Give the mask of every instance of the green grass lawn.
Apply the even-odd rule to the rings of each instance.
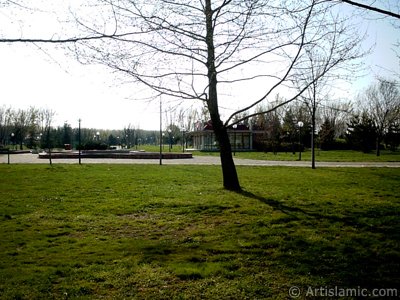
[[[335,151],[337,150],[326,151],[316,150],[315,155],[316,161],[335,162],[400,162],[400,152],[382,151],[381,155],[378,158],[374,152],[366,153],[350,150],[345,150]],[[299,153],[292,154],[291,152],[279,152],[275,154],[271,152],[266,153],[264,152],[236,152],[234,157],[238,158],[262,160],[281,161],[295,161],[299,159]],[[311,161],[311,150],[307,150],[300,155],[303,161]],[[217,152],[194,152],[194,155],[199,155],[204,156],[211,155],[216,156],[220,154]]]
[[[318,149],[315,152],[316,161],[341,162],[400,162],[400,151],[393,152],[386,150],[381,151],[381,155],[377,158],[375,152],[365,153],[359,151],[347,150],[338,150],[322,151]],[[282,161],[298,161],[299,155],[298,151],[294,154],[290,152],[279,152],[275,154],[271,152],[267,152],[269,153],[252,151],[253,152],[236,152],[234,157],[248,159]],[[195,156],[219,156],[219,152],[207,152],[195,151],[191,153]],[[137,148],[151,152],[159,152],[159,146],[142,145]],[[304,152],[302,152],[302,160],[311,161],[311,152],[309,148]],[[181,153],[182,149],[180,145],[174,145],[172,151]],[[168,152],[168,145],[165,144],[163,152]]]
[[[315,169],[275,167],[237,167],[244,193],[236,193],[223,190],[219,166],[81,165],[0,165],[0,254],[0,299],[7,299],[128,299],[287,299],[290,286],[299,286],[304,291],[309,287],[389,288],[398,287],[400,283],[400,169],[346,168],[323,168]]]

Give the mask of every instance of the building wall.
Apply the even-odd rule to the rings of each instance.
[[[196,131],[189,133],[192,137],[193,141],[193,148],[198,150],[209,151],[216,151],[219,149],[213,131],[209,130],[205,130],[201,131]],[[252,133],[249,131],[228,131],[229,136],[232,147],[232,150],[239,151],[247,151],[252,150]]]

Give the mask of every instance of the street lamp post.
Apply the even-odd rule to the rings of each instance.
[[[234,157],[236,154],[236,134],[237,124],[235,124],[231,127],[233,127],[234,133],[234,143],[233,141],[234,146],[233,144],[234,150]]]
[[[39,135],[40,145],[40,149],[42,149],[43,143],[43,133],[40,133]]]
[[[297,124],[299,128],[299,161],[301,161],[302,146],[301,139],[301,128],[303,127],[304,123],[301,121],[300,120]]]
[[[8,164],[10,164],[10,149],[8,146],[8,152],[7,150],[8,158]],[[13,144],[14,137],[14,133],[11,133],[10,135],[11,143]]]
[[[171,135],[171,131],[172,133],[171,129],[168,129],[169,144],[169,152],[171,152],[172,146]]]
[[[79,119],[78,122],[79,122],[78,133],[78,155],[79,165],[81,165],[81,119]]]
[[[7,150],[8,160],[8,164],[10,164],[10,147],[8,147]]]
[[[159,118],[160,116],[159,124],[160,128],[159,129],[159,137],[160,141],[159,150],[159,164],[161,167],[162,163],[162,157],[163,143],[163,139],[164,133],[162,131],[162,99],[160,95],[160,112]]]
[[[183,127],[181,128],[182,132],[182,153],[186,152],[185,151],[185,128]]]
[[[9,135],[11,136],[11,140],[12,144],[14,146],[13,149],[14,147],[16,151],[15,135],[13,132]]]
[[[133,138],[132,136],[133,142],[134,145],[133,146],[137,151],[137,141],[138,143],[137,138],[135,135],[135,131],[133,128],[132,132]]]

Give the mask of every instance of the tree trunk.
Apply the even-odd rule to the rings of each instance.
[[[52,155],[51,151],[50,138],[50,124],[47,130],[47,138],[46,136],[48,150],[49,158],[49,162],[52,167]]]
[[[315,122],[316,124],[315,119],[316,110],[315,101],[312,108],[312,120],[311,125],[312,129],[311,134],[311,151],[312,159],[311,157],[312,163],[312,169],[314,169],[316,168],[315,163]]]
[[[232,150],[227,129],[223,125],[217,114],[212,114],[210,113],[213,124],[214,133],[219,144],[220,150],[220,155],[221,163],[223,178],[223,184],[224,188],[234,191],[240,191],[241,189],[235,165],[233,159],[232,154]]]
[[[49,161],[51,167],[52,165],[52,157],[51,148],[49,148],[48,151],[49,157]]]
[[[213,21],[213,13],[211,5],[211,0],[206,0],[205,10],[207,37],[206,35],[207,51],[207,63],[209,87],[207,104],[209,111],[215,135],[220,148],[220,155],[223,178],[223,185],[227,190],[240,191],[241,189],[232,155],[232,151],[227,129],[223,124],[220,118],[218,105],[217,80],[217,71],[215,65],[215,50],[213,38],[214,34]]]

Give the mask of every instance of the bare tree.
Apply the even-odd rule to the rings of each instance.
[[[272,99],[280,92],[285,91],[287,100],[272,107],[268,106],[270,112],[294,100],[311,86],[314,81],[309,82],[297,90],[293,83],[300,69],[308,68],[304,65],[306,46],[322,43],[333,25],[346,21],[333,18],[330,12],[331,6],[337,4],[322,0],[293,1],[265,0],[200,0],[196,1],[176,0],[133,0],[100,0],[93,4],[97,13],[81,15],[76,11],[74,23],[85,31],[73,38],[0,38],[0,42],[27,42],[68,43],[78,59],[83,62],[104,64],[154,91],[154,97],[175,98],[186,100],[198,100],[204,102],[209,111],[216,139],[219,144],[224,188],[237,191],[241,189],[232,155],[232,151],[227,130],[232,126],[256,115],[268,112],[254,111],[257,106]],[[236,110],[223,119],[222,115],[221,103],[242,108]],[[238,95],[243,89],[250,88],[254,89],[251,94],[246,95],[245,104],[239,102]],[[335,50],[341,52],[347,45],[338,43]],[[316,79],[321,78],[326,74],[322,71]],[[234,96],[227,97],[229,93]]]
[[[39,121],[38,121],[42,135],[42,137],[44,140],[44,148],[48,148],[49,162],[51,166],[52,164],[52,150],[53,144],[52,146],[51,132],[53,119],[55,115],[55,112],[49,109],[42,109],[39,114]]]
[[[338,101],[331,103],[323,103],[320,107],[322,118],[325,120],[330,120],[334,129],[334,138],[342,137],[346,134],[347,125],[349,122],[352,115],[353,107],[352,102],[343,102]]]
[[[113,29],[100,25],[98,21],[76,16],[76,21],[87,30],[87,36],[107,36],[107,39],[85,39],[73,44],[73,49],[79,59],[91,63],[95,62],[104,64],[133,78],[136,82],[151,88],[157,96],[204,101],[209,111],[215,135],[219,146],[224,185],[226,189],[241,190],[232,156],[232,152],[227,129],[234,125],[262,112],[254,112],[256,106],[272,98],[283,88],[292,92],[286,102],[276,105],[281,106],[292,101],[306,90],[313,82],[308,82],[299,90],[291,90],[294,77],[304,65],[305,46],[325,42],[324,37],[333,30],[330,26],[345,22],[334,18],[329,14],[330,4],[325,1],[312,0],[301,3],[288,1],[283,5],[278,1],[244,1],[234,0],[172,1],[168,0],[134,1],[123,0],[119,1],[103,0],[110,14],[103,14],[102,18],[107,20],[107,24],[114,24]],[[229,90],[234,94],[249,84],[258,84],[258,97],[250,94],[244,107],[235,111],[223,120],[221,116],[221,101],[226,102],[225,91]],[[357,44],[346,45],[343,40],[332,48],[341,53]],[[343,62],[338,60],[329,64],[318,76],[319,80],[332,66]]]
[[[376,132],[376,155],[380,157],[380,145],[383,139],[385,133],[389,131],[390,127],[400,121],[400,94],[399,83],[395,81],[380,78],[376,84],[370,86],[361,96],[361,104],[366,110],[368,114],[372,119],[374,123]]]
[[[129,122],[128,126],[123,129],[124,133],[124,138],[127,149],[130,149],[133,145],[133,148],[136,144],[135,139],[135,127],[130,123]]]
[[[357,45],[361,43],[363,36],[355,37],[347,34],[351,33],[338,22],[334,22],[331,27],[329,32],[326,33],[321,42],[315,44],[311,43],[306,46],[306,59],[304,62],[304,67],[299,70],[299,75],[297,79],[298,88],[300,90],[307,86],[306,92],[302,94],[300,98],[306,105],[309,111],[311,118],[311,167],[315,170],[315,144],[316,122],[316,116],[318,107],[322,102],[326,102],[329,97],[328,95],[331,91],[332,82],[339,78],[345,79],[351,71],[353,76],[354,72],[360,65],[355,62],[367,53],[360,52]]]
[[[11,131],[13,110],[10,107],[2,106],[0,108],[0,146],[4,146],[10,143],[10,137]]]
[[[15,132],[15,140],[19,145],[22,151],[25,140],[28,136],[28,133],[31,133],[36,125],[37,108],[31,107],[26,110],[22,109],[18,109],[13,115],[13,119],[12,121]]]

